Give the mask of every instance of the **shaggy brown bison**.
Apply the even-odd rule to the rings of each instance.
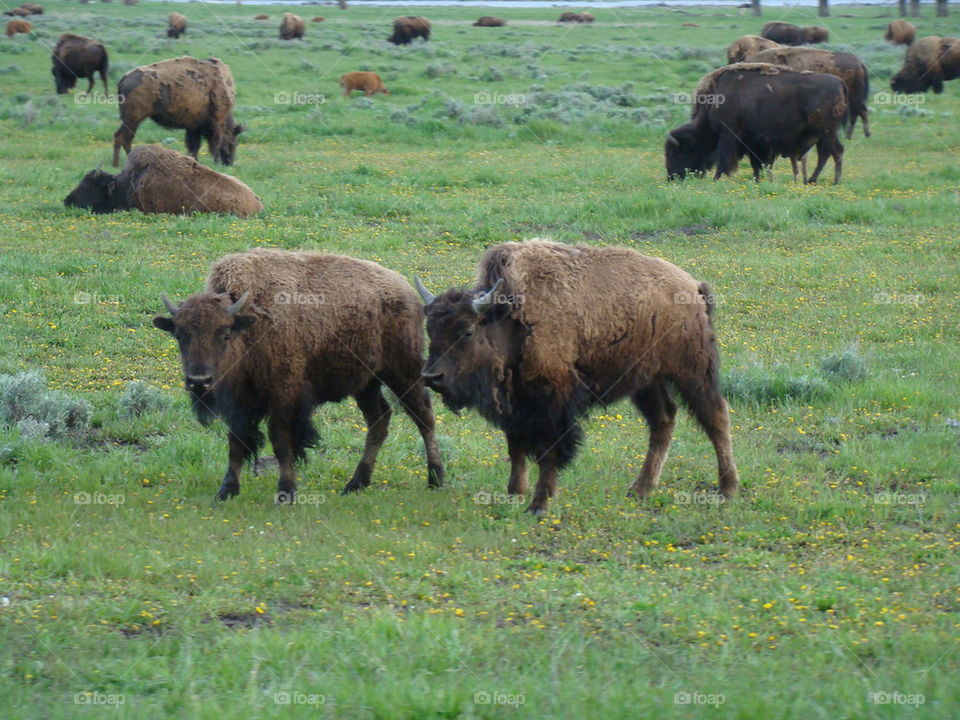
[[[671,131],[665,143],[665,159],[668,179],[683,179],[687,173],[701,174],[716,166],[715,179],[733,173],[743,155],[749,155],[755,180],[759,180],[762,168],[771,166],[779,155],[798,161],[816,144],[818,153],[817,167],[808,182],[815,182],[829,157],[834,157],[835,183],[841,178],[843,147],[836,135],[848,110],[847,90],[842,81],[833,75],[795,71],[779,66],[762,63],[740,63],[715,70],[701,80],[695,92],[691,121]]]
[[[42,7],[39,4],[27,2],[20,5],[21,8],[27,11],[32,15],[42,15],[44,11]]]
[[[916,30],[915,26],[907,21],[900,19],[890,21],[883,39],[894,45],[909,45],[914,42],[916,35]]]
[[[623,248],[574,247],[541,239],[518,243],[505,243],[489,249],[480,262],[478,282],[472,291],[450,290],[435,297],[417,280],[424,302],[431,347],[423,375],[428,386],[437,391],[454,412],[470,406],[505,433],[511,464],[508,494],[525,494],[527,456],[539,464],[539,478],[529,512],[542,515],[555,491],[558,472],[574,458],[583,434],[577,420],[591,407],[629,397],[650,424],[649,449],[642,469],[630,492],[642,498],[655,488],[671,441],[677,407],[671,395],[671,385],[681,395],[713,442],[718,459],[721,493],[733,497],[739,483],[730,440],[728,409],[719,389],[719,356],[711,319],[713,300],[709,287],[670,263]]]
[[[402,276],[375,263],[343,256],[260,248],[220,259],[212,267],[203,291],[176,305],[162,296],[171,316],[157,315],[153,324],[178,339],[185,382],[197,419],[206,426],[217,416],[228,426],[229,463],[217,496],[221,501],[238,494],[241,466],[265,444],[259,421],[266,417],[270,442],[280,468],[277,502],[295,502],[295,460],[304,460],[306,448],[315,446],[318,438],[310,418],[315,406],[353,396],[367,424],[364,452],[344,492],[358,491],[369,485],[378,453],[388,433],[392,407],[383,397],[382,386],[389,388],[420,431],[426,450],[429,487],[442,486],[444,472],[434,432],[434,418],[431,402],[420,377],[423,360],[422,304]]]
[[[779,43],[767,39],[756,35],[745,35],[734,41],[727,49],[727,58],[728,64],[742,62],[747,57],[763,50],[780,47]]]
[[[285,12],[282,17],[279,32],[279,37],[283,40],[302,39],[305,33],[305,22],[303,18],[293,13]]]
[[[32,24],[28,21],[20,19],[8,21],[6,28],[6,34],[8,38],[12,38],[16,34],[27,34],[32,32]]]
[[[502,27],[506,25],[506,21],[504,19],[491,16],[481,16],[472,26],[483,27]]]
[[[29,17],[32,13],[27,9],[23,7],[15,7],[2,13],[7,16],[16,17]]]
[[[891,87],[895,92],[914,93],[924,92],[931,89],[936,93],[943,93],[943,82],[960,77],[960,39],[931,36],[920,39],[908,47],[903,68],[892,78]]]
[[[769,63],[788,67],[794,70],[809,71],[834,75],[843,81],[848,91],[849,115],[844,121],[847,139],[851,138],[858,118],[862,120],[863,132],[866,137],[870,136],[868,117],[867,100],[869,93],[869,75],[867,69],[860,59],[851,53],[839,52],[803,47],[782,47],[762,51],[747,58],[747,62]]]
[[[343,90],[344,97],[349,97],[354,90],[363,90],[367,97],[371,96],[376,93],[389,94],[389,90],[386,89],[381,79],[377,73],[366,71],[357,71],[344,74],[340,79],[340,85]]]
[[[186,32],[187,28],[187,18],[183,15],[177,12],[172,12],[169,17],[168,22],[167,37],[176,39]]]
[[[104,94],[108,93],[107,81],[108,65],[108,55],[103,45],[93,39],[69,33],[65,33],[60,36],[52,57],[52,73],[55,79],[56,90],[58,94],[64,94],[74,87],[78,78],[87,78],[89,82],[87,93],[92,92],[96,74],[100,74],[104,87]]]
[[[243,130],[243,126],[235,123],[232,115],[235,98],[235,85],[228,66],[215,58],[202,60],[185,56],[139,67],[126,73],[119,82],[118,89],[121,124],[114,137],[114,151],[113,166],[118,166],[121,145],[129,154],[132,141],[139,126],[148,117],[164,127],[186,130],[186,145],[189,154],[196,159],[202,138],[207,138],[210,152],[215,162],[230,166],[234,160],[238,136]]]
[[[263,206],[258,197],[243,183],[236,178],[219,173],[178,152],[153,145],[142,145],[132,150],[122,171],[115,176],[97,169],[86,174],[79,185],[64,200],[66,206],[88,208],[97,214],[134,209],[147,213],[187,214],[192,213],[224,213],[244,217],[261,211]]]
[[[429,40],[431,28],[431,24],[426,18],[417,16],[406,16],[396,18],[393,23],[393,33],[387,40],[396,45],[403,45],[410,44],[416,37],[422,37],[425,42]]]
[[[764,25],[761,32],[762,37],[779,43],[783,45],[799,45],[826,42],[829,36],[828,29],[818,26],[804,27],[782,22],[771,22]]]
[[[269,16],[264,14],[259,14],[254,17],[254,19],[260,21],[264,21],[269,19]]]
[[[317,23],[321,22],[325,22],[325,18],[321,16],[316,16],[311,18],[311,22]]]
[[[591,13],[587,12],[578,13],[570,12],[563,12],[556,22],[565,23],[593,23],[595,18]]]

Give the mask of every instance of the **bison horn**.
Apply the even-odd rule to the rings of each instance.
[[[667,141],[671,144],[675,146],[679,146],[679,142],[674,136],[671,131],[671,133],[668,133],[667,137]]]
[[[503,278],[499,278],[493,287],[483,295],[474,299],[472,305],[473,309],[477,314],[481,314],[487,310],[490,306],[494,304],[496,294],[499,290],[503,283]]]
[[[178,307],[173,303],[165,293],[162,293],[161,296],[163,302],[165,306],[171,314],[171,315],[175,317],[178,311]]]
[[[234,317],[243,309],[249,298],[250,291],[245,291],[235,303],[227,307],[226,311],[230,317]]]
[[[422,299],[427,306],[434,301],[435,297],[425,286],[419,277],[415,275],[414,279],[416,288]]]

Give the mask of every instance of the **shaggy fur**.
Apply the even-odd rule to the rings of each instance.
[[[734,41],[727,49],[727,56],[728,64],[742,62],[747,57],[755,54],[763,50],[780,47],[779,43],[756,35],[745,35]]]
[[[32,32],[32,24],[28,21],[20,19],[9,21],[6,26],[6,34],[9,39],[16,34],[27,34]]]
[[[472,26],[483,27],[501,27],[506,25],[506,21],[504,19],[491,16],[481,16]]]
[[[480,261],[478,283],[472,291],[450,290],[433,299],[425,310],[431,351],[423,376],[453,410],[471,406],[505,432],[513,466],[507,492],[522,493],[526,490],[525,457],[538,461],[540,474],[530,512],[542,513],[555,489],[556,472],[573,459],[582,435],[577,419],[593,404],[609,404],[629,395],[653,423],[648,460],[632,490],[641,497],[654,488],[669,444],[675,408],[667,385],[673,385],[694,410],[717,447],[721,491],[730,498],[737,488],[737,474],[730,445],[726,404],[718,392],[718,347],[708,312],[712,303],[709,288],[670,263],[623,248],[574,247],[544,240],[532,240],[522,243],[506,243],[490,248]],[[478,314],[471,306],[474,298],[496,288],[491,305]]]
[[[801,27],[790,23],[778,22],[771,22],[764,25],[761,32],[762,37],[779,43],[783,45],[799,45],[826,42],[829,36],[827,29],[819,26]]]
[[[96,73],[100,74],[104,87],[104,94],[108,93],[107,78],[109,62],[107,53],[103,45],[93,39],[69,33],[65,33],[60,36],[56,47],[52,55],[53,73],[58,94],[66,93],[75,86],[77,79],[86,77],[89,81],[87,93],[93,90]]]
[[[591,13],[585,12],[580,13],[568,12],[562,13],[557,22],[566,23],[593,23],[595,18]]]
[[[960,77],[960,39],[931,36],[920,39],[908,47],[903,68],[892,78],[891,87],[895,92],[916,93],[931,89],[936,93],[943,93],[943,82]]]
[[[67,206],[87,207],[98,213],[134,209],[147,213],[187,214],[192,213],[226,213],[244,217],[261,211],[264,207],[258,197],[240,180],[205,167],[191,158],[172,150],[153,145],[143,145],[136,148],[129,154],[124,170],[116,176],[97,170],[89,172],[77,187],[64,201]]]
[[[344,97],[349,97],[353,90],[360,90],[364,91],[367,97],[371,96],[376,93],[389,94],[389,90],[386,89],[381,79],[377,73],[366,71],[357,71],[344,74],[340,79],[340,86],[343,90]]]
[[[204,292],[190,297],[179,306],[174,316],[158,315],[153,324],[173,334],[180,343],[185,380],[199,420],[205,424],[217,416],[229,426],[229,465],[217,497],[222,500],[238,493],[241,467],[264,444],[259,422],[266,417],[270,440],[280,468],[278,501],[292,500],[295,489],[294,460],[304,460],[306,448],[316,445],[317,436],[310,419],[314,406],[354,396],[368,427],[363,455],[345,491],[357,491],[368,485],[379,449],[387,435],[391,410],[380,389],[386,384],[418,427],[426,447],[429,486],[442,485],[443,469],[434,434],[434,417],[430,400],[420,377],[423,349],[422,304],[402,276],[371,262],[335,255],[260,248],[219,259],[211,269]],[[232,318],[226,309],[245,296],[245,303]]]
[[[202,138],[207,137],[210,153],[215,161],[229,166],[233,163],[238,135],[244,129],[234,121],[235,86],[229,67],[216,58],[201,60],[186,56],[139,67],[126,73],[120,80],[118,88],[121,125],[115,134],[113,166],[118,167],[121,146],[129,153],[137,128],[145,119],[150,118],[164,127],[186,130],[185,139],[188,152],[192,157],[197,158]]]
[[[894,45],[910,45],[914,42],[916,35],[916,27],[909,22],[901,19],[890,21],[883,39]]]
[[[415,16],[405,16],[396,18],[393,23],[393,33],[387,40],[396,45],[403,45],[410,44],[416,37],[422,37],[426,43],[430,38],[431,26],[430,22],[425,17]]]
[[[187,18],[183,15],[177,12],[172,12],[169,17],[168,22],[167,37],[176,39],[186,32],[187,28]]]
[[[281,40],[302,39],[305,33],[305,22],[303,18],[293,13],[285,12],[282,17],[279,32],[279,36]]]

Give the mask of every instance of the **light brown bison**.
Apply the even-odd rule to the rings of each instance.
[[[32,26],[30,22],[22,19],[16,19],[8,22],[6,26],[6,34],[8,38],[12,38],[16,34],[29,34],[32,30]]]
[[[260,21],[264,21],[269,19],[269,16],[264,14],[259,14],[254,17],[254,19]]]
[[[430,346],[423,377],[451,409],[473,408],[505,433],[511,464],[508,494],[524,494],[527,488],[526,457],[538,462],[540,474],[528,512],[543,514],[556,490],[557,473],[574,458],[583,435],[577,420],[591,407],[629,397],[650,424],[650,439],[646,460],[630,492],[641,498],[655,489],[671,440],[677,406],[670,394],[671,385],[682,396],[716,447],[721,493],[729,499],[737,492],[738,476],[731,445],[727,405],[720,393],[718,347],[712,323],[713,298],[709,287],[670,263],[623,248],[570,246],[541,239],[518,243],[505,243],[489,249],[480,261],[478,281],[471,291],[451,290],[435,297],[417,280],[424,302]]]
[[[756,35],[745,35],[734,41],[727,49],[727,58],[728,64],[743,62],[745,58],[763,50],[780,47],[779,43]]]
[[[504,19],[491,16],[481,16],[472,26],[483,27],[501,27],[506,25],[506,21]]]
[[[203,138],[207,138],[210,152],[215,162],[230,166],[234,160],[238,136],[243,130],[243,126],[235,123],[233,116],[235,97],[235,85],[228,66],[215,58],[200,60],[186,56],[139,67],[126,73],[119,82],[118,89],[121,124],[114,137],[114,151],[113,166],[118,166],[121,145],[129,154],[132,141],[139,125],[149,117],[165,128],[186,129],[186,145],[189,154],[196,158]]]
[[[406,16],[396,18],[393,23],[393,33],[387,40],[396,45],[403,45],[410,44],[416,37],[422,37],[425,42],[429,40],[431,29],[431,24],[426,18],[417,16]]]
[[[41,5],[34,3],[27,2],[21,4],[20,7],[27,11],[32,15],[42,15],[44,11]]]
[[[783,45],[799,45],[826,42],[829,36],[828,30],[820,26],[803,27],[783,22],[771,22],[764,25],[761,32],[762,37],[779,43]]]
[[[261,211],[263,206],[260,200],[244,183],[233,177],[219,173],[178,152],[155,145],[142,145],[132,150],[122,171],[117,176],[98,170],[90,171],[64,201],[66,206],[88,208],[97,214],[134,209],[147,213],[187,214],[194,213],[223,213],[244,217]]]
[[[343,75],[340,79],[340,85],[343,90],[344,97],[349,97],[354,90],[363,90],[367,97],[371,96],[376,93],[389,94],[389,90],[386,89],[381,79],[377,73],[366,71],[355,71]]]
[[[325,22],[325,18],[321,16],[316,16],[312,18],[311,17],[311,22],[317,23],[321,22]]]
[[[93,89],[96,73],[100,74],[104,87],[104,94],[108,93],[107,81],[108,65],[108,55],[103,45],[93,39],[69,33],[65,33],[60,36],[52,57],[53,66],[52,70],[58,94],[64,94],[74,87],[79,78],[88,78],[89,86],[86,92],[90,93]]]
[[[908,47],[903,68],[892,78],[891,87],[895,92],[914,93],[924,92],[931,89],[936,93],[943,93],[943,82],[960,77],[960,39],[935,36],[929,36],[916,41]]]
[[[212,266],[204,291],[177,305],[162,296],[171,315],[157,315],[153,325],[172,334],[179,343],[185,384],[198,420],[206,426],[217,416],[228,425],[229,463],[216,499],[223,500],[238,494],[242,466],[265,442],[259,424],[266,417],[270,442],[280,468],[277,502],[295,502],[295,461],[305,459],[306,449],[316,445],[318,437],[310,419],[315,406],[353,396],[367,424],[364,452],[344,492],[358,491],[369,485],[378,453],[388,433],[392,409],[381,393],[386,384],[420,431],[426,450],[429,487],[442,486],[444,470],[435,438],[433,407],[420,377],[423,360],[422,304],[402,276],[372,262],[336,255],[260,248],[220,259]]]
[[[894,45],[909,45],[914,42],[916,35],[916,29],[914,25],[907,21],[901,19],[897,19],[890,22],[883,39]]]
[[[563,12],[556,22],[567,23],[593,23],[595,18],[591,13],[587,12],[578,13],[570,12]]]
[[[177,12],[172,12],[169,17],[168,22],[167,37],[176,39],[178,38],[187,31],[187,18],[183,15]]]
[[[809,71],[834,75],[843,81],[848,91],[849,118],[844,120],[847,139],[851,138],[858,118],[862,120],[863,130],[866,137],[870,136],[868,117],[867,100],[869,93],[869,75],[867,69],[860,59],[851,53],[839,52],[803,47],[782,47],[762,51],[746,58],[747,62],[769,63],[786,66],[794,70]]]
[[[293,13],[285,12],[282,17],[279,33],[279,37],[283,40],[302,39],[305,33],[305,22],[303,18]]]

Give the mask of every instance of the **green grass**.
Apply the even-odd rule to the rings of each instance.
[[[733,179],[666,183],[662,139],[687,111],[671,101],[723,60],[726,45],[762,22],[729,8],[597,10],[595,26],[557,27],[558,10],[497,9],[507,28],[470,28],[484,8],[429,9],[435,39],[403,49],[384,43],[397,8],[299,8],[327,15],[300,43],[277,40],[280,7],[50,2],[31,36],[0,41],[0,374],[41,370],[50,389],[90,403],[90,428],[55,439],[0,428],[0,704],[6,717],[217,718],[682,718],[951,718],[959,704],[958,446],[960,335],[959,80],[917,105],[872,105],[873,137],[847,140],[842,185],[795,186],[783,161],[771,181],[753,184],[747,166]],[[471,282],[479,254],[492,243],[535,236],[628,247],[671,260],[712,285],[743,488],[736,501],[717,505],[707,492],[716,482],[713,449],[689,419],[681,419],[659,491],[641,505],[624,497],[642,462],[647,440],[643,423],[627,404],[591,411],[582,454],[560,478],[560,495],[539,523],[503,498],[508,470],[503,437],[475,416],[437,412],[449,487],[429,493],[419,440],[409,421],[398,415],[367,493],[340,498],[363,444],[362,418],[352,403],[324,407],[315,415],[324,443],[301,473],[302,506],[274,507],[276,469],[246,474],[239,499],[211,506],[227,455],[223,427],[200,428],[189,413],[173,341],[150,326],[164,291],[178,299],[198,290],[213,259],[257,245],[326,250],[372,259],[437,288]],[[100,38],[111,52],[111,92],[126,69],[181,54],[216,55],[231,66],[238,88],[237,118],[247,124],[232,172],[258,192],[267,209],[255,218],[95,215],[64,209],[61,201],[84,172],[110,159],[117,108],[54,95],[48,51],[66,29]],[[835,7],[829,48],[855,51],[869,64],[874,92],[886,91],[904,52],[881,42],[889,9]],[[344,101],[336,84],[341,73],[363,68],[380,72],[392,95]],[[183,135],[146,122],[135,139],[183,150]],[[171,8],[187,14],[191,29],[179,42],[161,37]],[[960,35],[957,13],[935,25],[926,6],[920,34]],[[811,10],[768,8],[763,18],[816,24]],[[477,105],[475,94],[525,95],[524,105]],[[277,104],[277,93],[311,95],[313,105]],[[886,705],[871,693],[900,693]]]

